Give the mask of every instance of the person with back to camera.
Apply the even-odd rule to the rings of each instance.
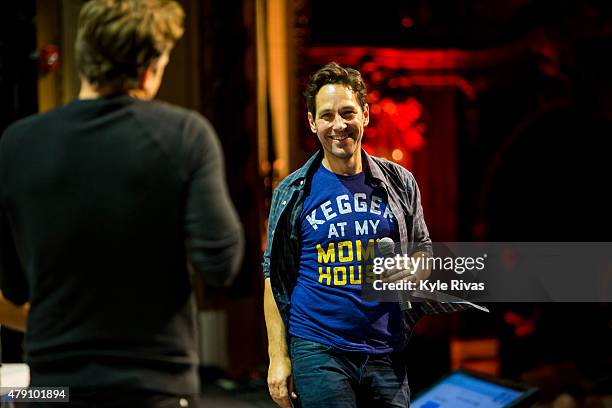
[[[69,386],[71,406],[108,406],[175,407],[196,406],[199,386],[195,304],[192,290],[190,270],[215,287],[228,284],[239,270],[244,246],[242,228],[225,185],[222,151],[211,123],[195,112],[152,100],[157,93],[174,44],[183,34],[184,10],[173,0],[90,0],[81,8],[76,45],[76,60],[82,83],[78,99],[54,110],[19,121],[8,128],[0,140],[0,288],[7,300],[17,305],[30,304],[25,347],[33,387]]]

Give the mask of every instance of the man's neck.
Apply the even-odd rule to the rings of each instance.
[[[330,154],[324,151],[324,156],[322,160],[323,166],[328,170],[336,174],[345,176],[349,175],[353,175],[359,173],[363,170],[361,153],[361,149],[357,149],[354,155],[349,158],[345,159],[341,159]]]
[[[79,92],[78,99],[84,100],[87,99],[97,99],[99,98],[117,94],[116,90],[112,88],[100,88],[96,87],[87,81],[82,79],[81,83],[81,87]],[[151,99],[147,97],[145,90],[140,89],[130,89],[124,93],[138,99],[146,100]]]
[[[80,89],[78,96],[78,99],[84,100],[101,98],[100,97],[102,96],[100,92],[88,83],[86,83],[82,81]]]

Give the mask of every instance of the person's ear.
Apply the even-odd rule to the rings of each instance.
[[[311,133],[317,133],[317,128],[316,123],[313,116],[311,112],[308,112],[308,119],[311,131],[313,132]]]
[[[364,115],[363,125],[364,127],[368,125],[369,121],[369,105],[366,103],[365,102],[363,109],[363,117]]]
[[[152,63],[144,71],[141,77],[138,88],[139,90],[143,91],[147,89],[147,83],[153,76],[154,78],[154,71],[153,73],[154,68]]]
[[[140,79],[140,83],[139,85],[140,89],[144,91],[148,88],[148,82],[154,80],[154,79],[157,74],[157,61],[153,61],[144,71],[142,74],[142,78]]]

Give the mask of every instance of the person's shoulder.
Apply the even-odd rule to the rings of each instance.
[[[32,124],[36,123],[38,115],[33,115],[18,120],[12,123],[6,127],[6,129],[2,132],[2,136],[1,140],[7,143],[11,139],[17,137],[20,135],[25,134],[24,129],[31,128]]]
[[[369,156],[379,167],[383,173],[388,174],[395,175],[405,182],[413,183],[415,180],[413,173],[401,165],[395,162],[391,161],[387,159],[374,156]]]
[[[286,189],[295,184],[298,180],[306,178],[306,173],[308,169],[309,165],[311,165],[312,160],[308,160],[308,161],[285,177],[279,184],[276,189]]]
[[[181,139],[185,144],[193,146],[203,145],[210,147],[210,143],[214,144],[218,143],[216,134],[212,125],[203,115],[196,111],[161,101],[156,100],[142,103],[139,109],[142,119],[150,126],[158,126],[173,133],[181,135]]]
[[[54,120],[57,116],[62,115],[62,113],[64,106],[59,107],[46,112],[40,113],[35,113],[17,120],[8,126],[5,131],[7,133],[11,133],[18,134],[22,131],[39,125],[47,123]]]
[[[182,107],[161,101],[151,101],[150,107],[155,111],[163,112],[180,120],[186,122],[187,125],[206,131],[209,131],[213,128],[208,119],[198,112],[194,110]]]
[[[154,100],[150,101],[137,101],[135,106],[138,111],[144,115],[155,117],[159,120],[183,122],[189,119],[195,112],[191,110],[159,100]]]
[[[300,169],[298,169],[288,175],[284,178],[281,181],[276,188],[276,190],[281,191],[285,190],[294,184],[299,177],[299,175]]]
[[[61,114],[61,107],[42,113],[36,113],[17,120],[9,125],[2,133],[0,142],[4,142],[5,145],[9,143],[32,134],[32,130],[37,129],[44,129],[48,128],[48,125],[54,123],[57,116]]]

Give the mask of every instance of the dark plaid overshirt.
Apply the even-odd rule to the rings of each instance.
[[[311,180],[323,157],[323,153],[319,150],[300,168],[286,177],[273,193],[269,219],[267,242],[263,262],[264,278],[270,278],[272,290],[281,315],[286,326],[288,325],[291,295],[296,283],[299,268],[300,228],[300,216],[305,198],[309,195]],[[424,220],[419,191],[415,178],[409,171],[397,164],[383,159],[371,156],[362,150],[364,171],[366,175],[366,183],[375,188],[382,187],[387,194],[389,206],[398,223],[401,249],[403,253],[410,253],[414,251],[432,251],[431,240]],[[404,334],[407,341],[416,322],[424,315],[463,310],[470,307],[463,304],[428,302],[416,302],[404,314]]]

